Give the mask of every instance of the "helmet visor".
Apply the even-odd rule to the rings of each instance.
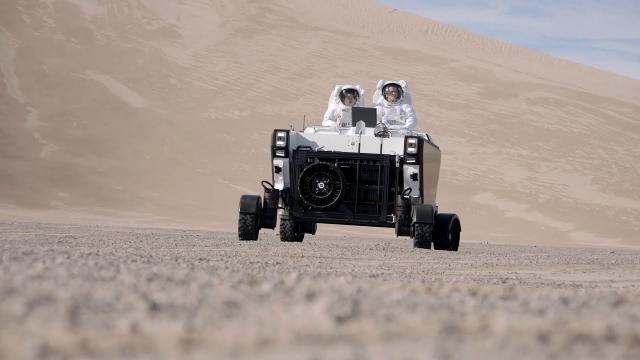
[[[398,101],[402,98],[403,92],[401,87],[397,84],[389,84],[385,86],[384,86],[382,91],[384,99],[388,101],[389,102],[394,103]]]
[[[340,101],[346,106],[355,106],[358,101],[359,97],[358,91],[354,89],[345,89],[340,92]]]

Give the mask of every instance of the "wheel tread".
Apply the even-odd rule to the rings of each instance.
[[[414,226],[414,234],[413,240],[414,248],[431,249],[431,245],[433,236],[433,225],[429,224],[416,223]]]
[[[239,240],[244,241],[253,241],[257,240],[259,231],[257,224],[257,216],[254,214],[249,214],[239,213],[239,219],[238,232]]]
[[[296,231],[295,221],[288,219],[280,219],[280,237],[281,241],[286,242],[302,242],[304,238],[304,233],[300,233]]]

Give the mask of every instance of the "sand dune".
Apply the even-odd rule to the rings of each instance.
[[[303,115],[317,123],[331,88],[338,83],[361,83],[370,94],[379,78],[401,78],[409,80],[421,129],[432,133],[444,152],[438,200],[442,209],[460,213],[466,240],[491,242],[614,245],[639,246],[640,214],[640,82],[513,46],[367,1],[271,1],[109,1],[49,0],[0,3],[0,212],[0,217],[76,222],[107,218],[129,222],[181,224],[220,229],[235,228],[237,200],[245,189],[259,189],[258,181],[269,176],[268,138],[273,127],[301,126]]]

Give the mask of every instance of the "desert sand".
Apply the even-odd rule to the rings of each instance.
[[[406,79],[411,87],[420,129],[431,133],[444,152],[438,200],[442,210],[461,214],[466,240],[499,243],[622,246],[637,246],[640,227],[640,146],[640,81],[550,57],[367,1],[184,1],[99,1],[53,0],[49,1],[7,1],[0,3],[0,213],[4,219],[99,223],[106,219],[152,225],[175,225],[232,231],[235,227],[237,202],[242,193],[259,193],[259,181],[270,177],[268,144],[273,128],[301,127],[305,114],[309,124],[318,124],[334,84],[359,83],[367,90],[368,102],[378,79]]]
[[[328,359],[585,358],[640,359],[640,185],[640,81],[548,56],[367,1],[322,1],[18,0],[0,2],[0,358],[221,358]],[[409,239],[396,239],[391,230],[322,226],[301,244],[279,242],[277,232],[263,231],[258,242],[240,243],[235,234],[239,196],[260,191],[259,181],[270,177],[269,144],[272,129],[319,124],[330,92],[335,84],[360,83],[369,101],[378,79],[405,79],[410,83],[420,131],[429,131],[443,151],[438,201],[441,211],[458,213],[462,220],[462,243],[459,253],[412,249]]]
[[[458,253],[410,249],[410,239],[314,236],[301,243],[284,243],[268,232],[257,242],[239,242],[235,233],[203,231],[21,223],[0,223],[0,359],[34,358],[53,359],[85,358],[194,359],[535,359],[637,359],[640,355],[640,249],[571,248],[465,243]]]

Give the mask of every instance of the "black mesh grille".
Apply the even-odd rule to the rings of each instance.
[[[329,222],[360,223],[370,225],[376,225],[367,223],[388,222],[387,215],[393,213],[393,203],[395,192],[395,159],[392,155],[359,154],[332,152],[316,152],[308,150],[298,150],[293,152],[292,161],[291,186],[293,198],[291,209],[294,214],[304,217],[323,219]],[[335,192],[327,195],[331,191]]]

